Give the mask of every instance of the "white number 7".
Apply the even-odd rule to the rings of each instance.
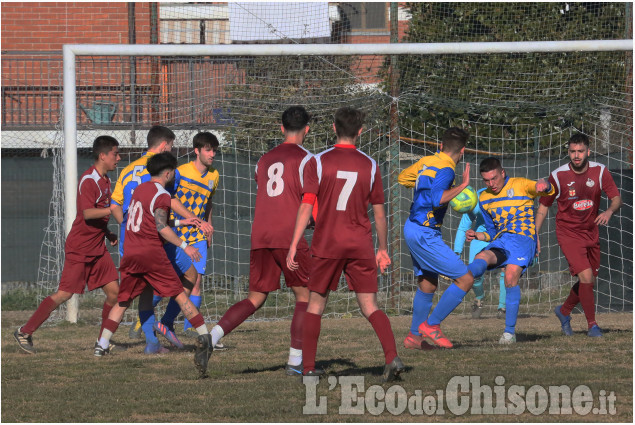
[[[336,210],[341,211],[345,211],[346,209],[347,203],[357,179],[358,173],[354,172],[342,171],[338,170],[337,175],[337,179],[345,179],[346,181],[339,196],[336,208]]]

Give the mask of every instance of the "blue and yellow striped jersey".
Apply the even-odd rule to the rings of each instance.
[[[449,189],[454,181],[456,164],[448,155],[442,152],[438,152],[433,155],[423,157],[419,161],[402,171],[398,178],[398,182],[405,186],[414,188],[414,194],[409,219],[418,224],[429,227],[440,229],[444,217],[447,210],[447,204],[440,204],[443,192]]]
[[[173,189],[169,193],[175,193],[174,197],[180,201],[185,207],[202,220],[206,220],[205,211],[208,201],[214,193],[219,183],[219,174],[216,169],[212,168],[201,175],[192,161],[178,167],[175,177]],[[189,244],[195,243],[199,241],[206,240],[205,236],[199,229],[188,226],[181,226],[174,229],[178,236]],[[171,219],[182,219],[183,217],[172,212]]]
[[[489,188],[481,193],[479,199],[479,205],[483,216],[486,232],[492,240],[496,239],[499,235],[506,232],[523,235],[535,239],[534,199],[540,196],[553,194],[555,190],[554,186],[547,193],[536,192],[536,181],[523,178],[511,178],[507,177],[504,186],[498,194],[494,194]]]
[[[147,172],[146,167],[148,159],[156,153],[151,152],[147,152],[142,156],[124,168],[119,175],[113,192],[111,198],[111,205],[116,204],[122,207],[125,222],[127,219],[127,213],[133,191],[139,184],[150,180],[150,176]]]

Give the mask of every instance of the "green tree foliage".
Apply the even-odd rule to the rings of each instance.
[[[527,139],[525,150],[533,148],[535,140],[528,140],[526,134],[545,134],[539,144],[548,146],[549,133],[571,127],[582,129],[590,114],[598,115],[599,105],[625,91],[627,66],[633,55],[611,52],[595,53],[504,54],[468,55],[401,56],[398,61],[400,92],[400,124],[424,134],[425,123],[435,122],[441,126],[460,125],[471,127],[486,125],[491,140],[501,140],[489,148],[502,149],[502,141],[507,139]],[[478,42],[618,39],[625,38],[625,3],[495,3],[475,2],[471,3],[408,3],[412,17],[404,42]]]

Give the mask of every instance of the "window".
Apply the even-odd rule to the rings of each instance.
[[[386,2],[351,2],[349,3],[340,3],[341,10],[349,31],[370,30],[386,30],[387,23],[386,14]]]

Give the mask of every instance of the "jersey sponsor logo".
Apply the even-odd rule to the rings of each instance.
[[[592,200],[582,200],[578,201],[573,204],[573,208],[578,211],[582,211],[587,210],[593,207],[594,204]]]
[[[513,188],[508,190],[507,191],[507,197],[512,198],[514,196],[514,192]]]
[[[589,178],[586,183],[586,186],[590,187],[590,188],[594,186],[595,184],[595,182],[591,179]]]

